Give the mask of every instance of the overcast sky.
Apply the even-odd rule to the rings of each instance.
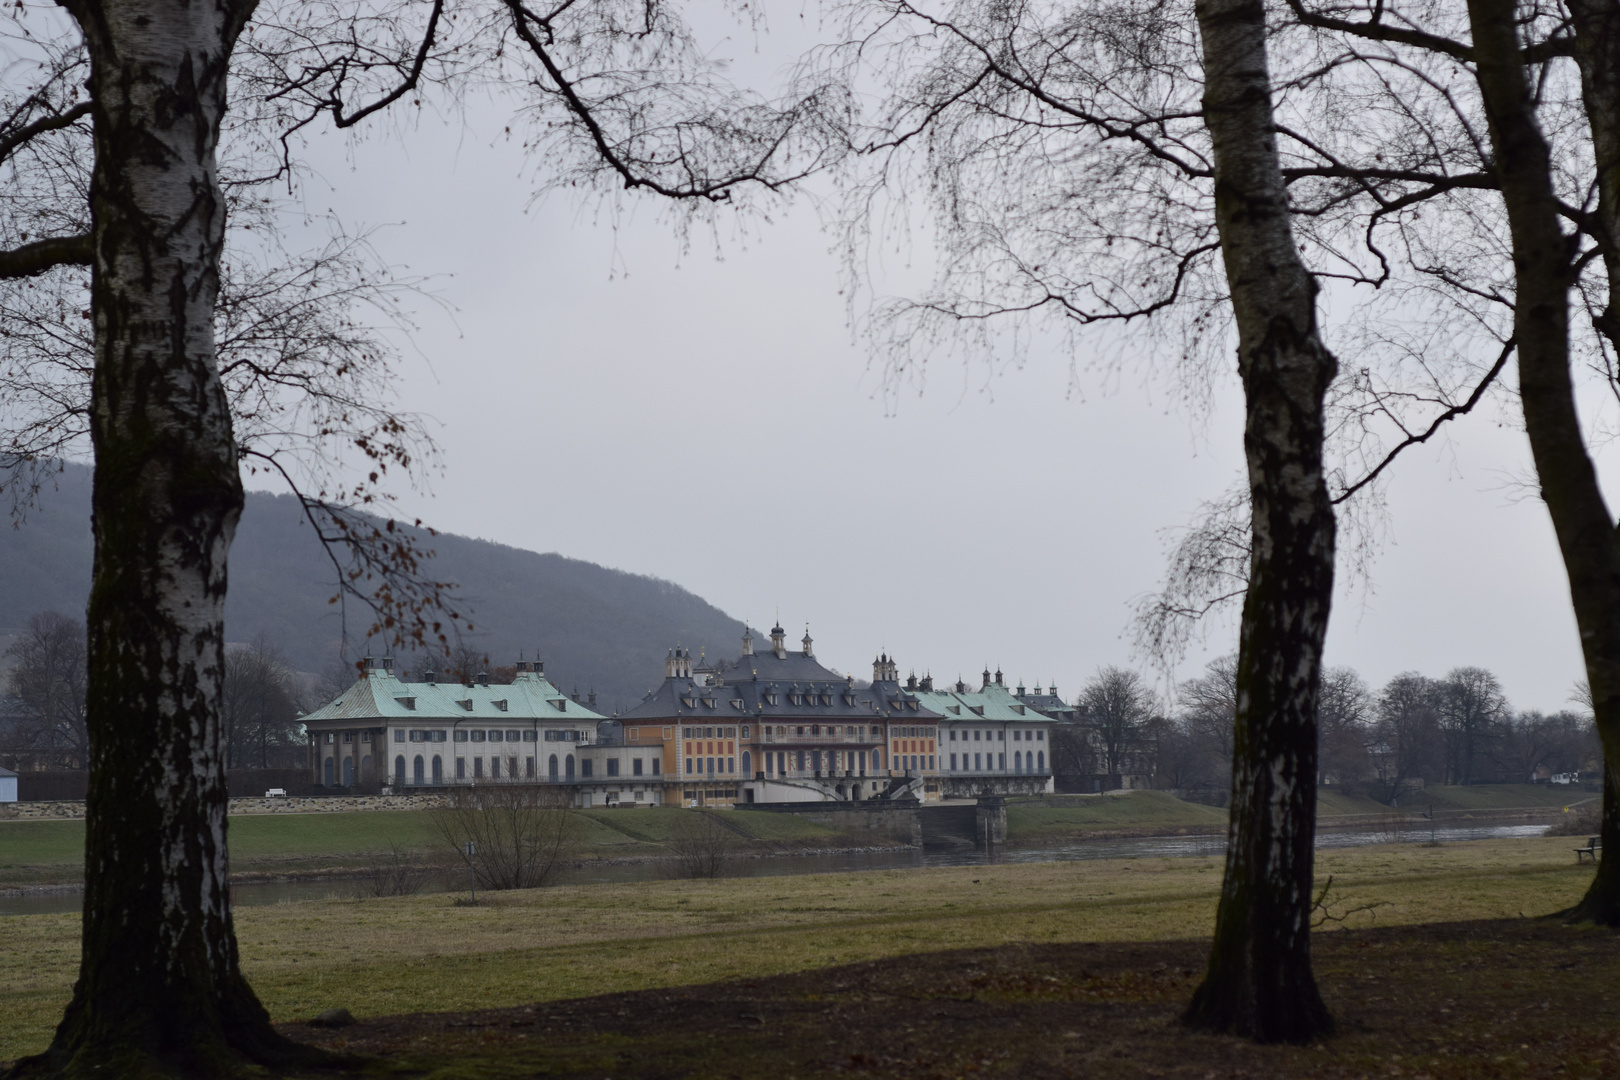
[[[408,497],[406,509],[442,529],[670,579],[764,629],[778,614],[795,642],[808,622],[824,662],[862,675],[880,648],[896,655],[902,670],[972,678],[984,665],[1071,696],[1103,664],[1135,665],[1128,629],[1132,601],[1155,587],[1163,571],[1166,534],[1239,475],[1242,398],[1232,368],[1206,416],[1196,416],[1131,363],[1110,375],[1081,354],[1078,380],[1058,343],[1038,349],[1024,368],[993,371],[944,359],[930,367],[925,387],[886,394],[882,371],[849,332],[831,241],[808,206],[780,215],[745,244],[726,242],[722,261],[703,243],[684,257],[652,204],[642,206],[615,230],[562,198],[531,206],[533,163],[499,139],[503,113],[474,104],[471,131],[429,123],[404,138],[317,158],[331,187],[312,185],[306,198],[355,222],[385,224],[377,245],[390,260],[433,275],[454,317],[423,307],[415,356],[400,371],[400,404],[431,417],[445,467],[428,492]],[[1368,583],[1340,594],[1329,637],[1329,663],[1355,666],[1375,687],[1406,669],[1437,676],[1460,664],[1494,670],[1519,708],[1561,709],[1581,669],[1567,589],[1544,508],[1513,486],[1528,468],[1525,441],[1498,410],[1458,425],[1445,445],[1416,450],[1393,473],[1389,539]],[[1181,668],[1183,678],[1235,645],[1235,622],[1224,620]]]

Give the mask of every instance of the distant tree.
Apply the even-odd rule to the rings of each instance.
[[[1363,778],[1368,770],[1367,742],[1371,733],[1374,707],[1369,689],[1359,674],[1347,666],[1324,669],[1319,708],[1319,770],[1323,777],[1332,777],[1342,784],[1353,783]]]
[[[12,736],[14,752],[30,754],[49,768],[85,769],[89,760],[89,737],[86,719],[86,633],[83,623],[59,612],[42,612],[31,617],[24,632],[5,651],[14,664],[6,685],[15,702],[18,721]]]
[[[559,787],[529,783],[489,782],[470,787],[454,787],[445,794],[443,806],[430,812],[430,823],[439,840],[467,863],[467,843],[472,842],[471,867],[480,887],[493,890],[535,888],[547,884],[566,861],[578,841],[577,825],[569,805],[569,793]]]
[[[222,687],[221,721],[227,768],[269,768],[286,760],[289,751],[301,750],[302,740],[294,672],[278,648],[262,632],[243,648],[226,649]]]
[[[724,875],[734,860],[739,841],[738,833],[711,811],[685,810],[670,841],[675,863],[682,875],[693,878],[716,878]]]
[[[1132,771],[1127,765],[1142,751],[1140,745],[1144,727],[1152,715],[1154,700],[1151,691],[1138,673],[1110,665],[1099,670],[1081,691],[1079,702],[1084,706],[1090,729],[1096,742],[1101,772],[1110,776]]]
[[[1182,683],[1178,690],[1181,719],[1190,735],[1202,742],[1215,757],[1229,767],[1236,719],[1236,656],[1230,655],[1209,662],[1203,675]]]
[[[1451,783],[1466,784],[1476,781],[1484,750],[1500,735],[1500,727],[1509,715],[1508,703],[1498,679],[1487,670],[1476,667],[1458,667],[1438,683],[1436,704],[1440,727],[1445,739],[1447,776]]]
[[[1498,769],[1499,778],[1512,782],[1529,782],[1544,765],[1551,773],[1567,773],[1585,769],[1588,761],[1601,760],[1601,746],[1596,740],[1595,729],[1589,717],[1567,710],[1548,715],[1535,709],[1505,717],[1490,755]]]
[[[1407,672],[1396,676],[1380,691],[1377,702],[1376,733],[1384,748],[1384,776],[1392,797],[1402,781],[1418,779],[1428,782],[1440,782],[1446,773],[1438,707],[1439,687],[1434,681],[1415,672]]]

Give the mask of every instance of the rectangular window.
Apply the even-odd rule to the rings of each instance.
[[[750,726],[743,726],[741,729],[741,738],[746,739],[750,737]]]
[[[353,740],[353,732],[343,732],[343,743],[351,743]]]
[[[643,776],[643,759],[638,757],[633,759],[632,764],[632,774],[636,776]]]
[[[484,774],[483,769],[483,759],[479,757],[473,759],[474,773],[474,778],[482,778]]]
[[[522,732],[522,741],[527,742],[537,742],[537,734],[535,730],[531,729],[527,729]]]
[[[1006,756],[1004,752],[999,755],[999,763],[998,768],[1004,771],[1006,767]]]
[[[616,759],[608,759],[606,762],[606,775],[610,777],[615,777],[619,775],[619,761]]]
[[[632,741],[639,741],[639,728],[631,728],[628,735],[628,739]]]
[[[466,759],[462,757],[455,758],[455,773],[457,779],[465,779],[466,773]]]
[[[735,758],[727,758],[727,773],[736,773]]]
[[[368,743],[372,742],[372,732],[367,731],[362,733],[362,737],[361,739],[362,743]]]
[[[582,759],[580,764],[581,774],[581,778],[589,778],[593,775],[592,771],[593,763],[591,759]]]
[[[507,757],[508,775],[514,779],[518,777],[517,764],[518,759],[514,756]]]
[[[490,760],[490,775],[493,780],[501,776],[501,759],[498,757],[492,757]]]
[[[651,771],[652,775],[661,775],[661,759],[657,758],[653,758],[651,762]]]
[[[454,741],[458,743],[464,743],[468,741],[468,732],[458,729],[454,733]]]
[[[931,771],[935,770],[935,755],[928,755],[928,759],[927,769]]]
[[[402,743],[406,741],[406,732],[402,729],[394,729],[394,741],[397,743]],[[331,734],[327,734],[327,742],[332,742],[333,738]]]
[[[974,741],[980,741],[981,737],[981,732],[975,728],[973,735]]]
[[[1036,737],[1037,741],[1044,741],[1044,731],[1036,731]]]
[[[525,757],[526,776],[531,779],[536,777],[536,759],[532,756]]]
[[[957,767],[957,755],[953,753],[950,756],[950,769],[954,771]]]
[[[693,759],[689,757],[685,759],[685,772],[690,775],[693,771]]]
[[[408,740],[412,743],[418,743],[423,741],[423,734],[421,730],[415,729],[411,729],[408,733]]]
[[[973,767],[975,771],[979,771],[982,767],[981,763],[982,759],[981,755],[976,753],[974,756],[974,765]]]
[[[503,735],[501,731],[497,730],[492,730],[488,732],[489,741],[494,742],[498,742],[502,741]]]
[[[470,733],[470,738],[473,743],[481,743],[485,741],[485,732],[482,730],[472,730]]]
[[[506,742],[516,742],[521,741],[524,733],[520,730],[516,729],[511,729],[506,731]]]

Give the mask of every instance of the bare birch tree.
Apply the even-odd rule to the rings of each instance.
[[[65,0],[70,28],[48,27],[64,43],[48,82],[19,87],[0,135],[0,158],[13,159],[88,121],[83,209],[63,220],[16,221],[1,227],[0,278],[28,278],[70,267],[88,268],[89,394],[83,416],[94,461],[94,575],[88,614],[88,722],[91,746],[83,949],[74,995],[48,1051],[18,1064],[17,1074],[193,1075],[309,1065],[322,1055],[278,1036],[240,969],[227,884],[225,789],[220,724],[228,554],[242,508],[245,459],[219,332],[228,222],[242,207],[222,183],[222,137],[262,168],[244,170],[244,179],[297,183],[299,133],[318,121],[345,128],[469,72],[524,93],[519,109],[554,180],[604,191],[640,189],[707,207],[737,203],[794,179],[786,158],[821,111],[815,100],[781,106],[733,92],[668,4],[602,0],[536,11],[514,1],[446,12],[446,5],[264,4],[243,0],[196,5],[169,0]],[[421,580],[418,549],[389,541],[394,528],[339,513],[319,523],[324,538],[340,543],[367,529],[344,576],[380,583],[380,631],[398,632],[393,580]],[[349,439],[371,484],[400,453],[402,431],[389,424]],[[427,620],[437,598],[429,583],[414,612]],[[316,416],[293,418],[329,435]]]

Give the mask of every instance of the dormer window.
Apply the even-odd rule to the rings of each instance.
[[[403,697],[397,697],[396,701],[408,710],[415,710],[417,699],[413,696],[405,696]]]
[[[713,698],[705,698],[703,701],[704,706],[710,709],[716,708],[716,700]]]
[[[730,703],[734,708],[740,711],[745,710],[745,704],[743,700],[739,699],[732,699]]]
[[[494,706],[500,711],[504,712],[508,712],[508,699],[500,699],[493,702]]]
[[[473,710],[473,703],[472,699],[463,699],[456,702],[456,703],[465,710],[469,712]]]

